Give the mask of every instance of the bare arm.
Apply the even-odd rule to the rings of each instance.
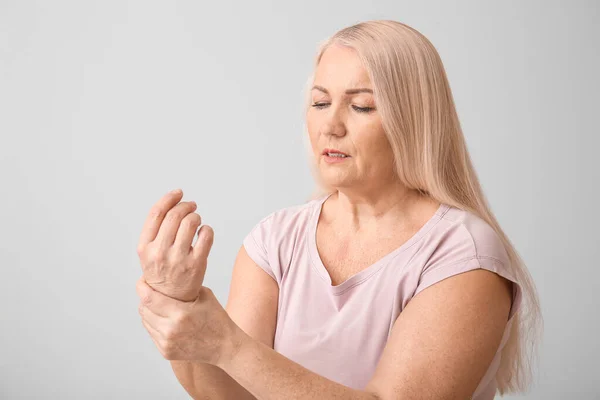
[[[176,360],[171,362],[172,369],[180,383],[193,399],[212,400],[240,399],[241,400],[253,400],[257,399],[247,391],[232,378],[220,368],[210,364]]]
[[[279,289],[277,283],[252,260],[242,245],[237,255],[234,266],[226,310],[233,321],[249,336],[259,342],[272,348],[275,334]],[[193,399],[226,399],[255,400],[256,398],[222,369],[210,364],[185,361],[171,361],[172,368],[178,380]]]
[[[259,399],[316,399],[390,400],[435,399],[462,400],[470,397],[487,369],[498,347],[506,324],[511,302],[510,283],[505,279],[489,271],[480,270],[463,273],[433,285],[415,296],[397,319],[373,377],[364,390],[356,390],[332,381],[305,368],[240,331],[242,347],[235,353],[221,361],[219,366]]]

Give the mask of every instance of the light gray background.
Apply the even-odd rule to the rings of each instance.
[[[0,199],[0,398],[7,399],[184,399],[188,397],[140,322],[135,284],[141,272],[135,249],[141,226],[151,205],[168,190],[181,186],[185,200],[194,199],[205,222],[216,231],[205,282],[225,305],[234,258],[244,236],[259,219],[276,209],[304,202],[313,188],[302,140],[302,88],[310,72],[317,43],[341,28],[365,19],[395,19],[413,26],[433,41],[445,64],[470,152],[495,214],[525,259],[539,287],[546,327],[536,384],[527,399],[598,399],[600,390],[592,381],[599,376],[598,288],[600,249],[598,212],[600,52],[597,1],[305,1],[299,2],[237,1],[4,1],[0,1],[0,173],[2,192]]]

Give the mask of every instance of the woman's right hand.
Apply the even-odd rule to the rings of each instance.
[[[154,289],[168,296],[181,301],[195,301],[203,282],[207,265],[207,260],[213,241],[214,233],[211,227],[207,225],[202,226],[198,234],[197,242],[192,247],[192,242],[196,231],[201,222],[200,214],[194,213],[196,206],[195,201],[179,202],[183,195],[183,191],[167,193],[151,208],[142,230],[137,249],[144,277],[147,283]]]

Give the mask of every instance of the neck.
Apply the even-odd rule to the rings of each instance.
[[[328,217],[326,223],[334,224],[342,231],[357,233],[383,229],[393,226],[397,228],[411,224],[421,219],[423,204],[433,201],[420,195],[417,191],[399,185],[395,186],[388,185],[380,190],[364,191],[341,188],[328,199]]]

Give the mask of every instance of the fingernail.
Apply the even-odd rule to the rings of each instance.
[[[179,194],[181,193],[181,189],[174,189],[176,190],[172,190],[171,193],[172,194]]]

